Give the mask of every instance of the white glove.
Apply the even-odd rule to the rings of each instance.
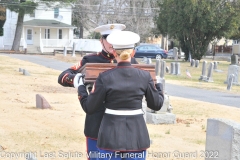
[[[163,79],[161,78],[159,77],[161,76],[156,76],[156,79],[157,83],[162,83]]]
[[[74,88],[78,88],[80,85],[84,85],[83,80],[83,74],[79,73],[75,75],[74,79],[73,83],[74,81],[73,85],[74,83]]]

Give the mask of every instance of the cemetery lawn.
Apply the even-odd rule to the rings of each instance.
[[[8,57],[0,54],[1,81],[0,94],[1,99],[0,112],[1,121],[0,122],[0,145],[1,159],[11,159],[6,157],[11,153],[16,156],[17,152],[22,157],[18,159],[23,159],[23,153],[31,152],[37,155],[37,160],[47,159],[61,160],[68,159],[69,155],[71,159],[86,159],[86,150],[85,137],[83,133],[84,127],[85,114],[81,108],[77,96],[77,92],[75,88],[63,87],[57,83],[58,75],[62,72],[28,62]],[[240,109],[233,107],[170,96],[170,103],[173,107],[173,113],[177,115],[177,124],[165,124],[159,125],[147,124],[152,142],[151,146],[148,150],[147,160],[159,159],[170,160],[175,159],[182,160],[190,159],[205,160],[201,155],[205,148],[207,118],[220,118],[229,119],[240,123],[239,114],[240,116]],[[189,62],[181,62],[181,76],[165,75],[166,83],[178,84],[222,91],[226,92],[226,85],[222,83],[226,80],[227,69],[229,62],[219,62],[219,69],[225,71],[221,73],[213,72],[213,83],[199,82],[198,79],[201,74],[201,60],[199,68],[191,68]],[[53,109],[36,109],[36,94],[41,94],[49,103]],[[70,56],[64,57],[60,55],[46,57],[54,58],[72,63],[78,62],[81,57],[77,55],[78,56],[74,58]],[[19,70],[19,68],[29,70],[30,76],[24,76]],[[187,78],[185,72],[186,67],[192,75],[192,79]],[[239,92],[239,86],[233,86],[232,92]],[[189,154],[198,156],[195,158],[186,158]],[[171,61],[167,61],[167,66],[169,66]],[[82,158],[78,158],[82,155]]]

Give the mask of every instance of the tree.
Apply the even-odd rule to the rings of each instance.
[[[44,3],[48,5],[49,6],[55,2],[59,2],[60,3],[59,5],[63,4],[64,3],[69,3],[73,1],[74,0],[41,0],[37,1],[25,0],[20,0],[20,2],[19,4],[19,0],[5,0],[7,3],[7,8],[8,8],[12,11],[14,11],[18,13],[18,18],[15,33],[14,42],[13,40],[12,50],[17,51],[19,51],[19,49],[21,37],[23,26],[24,15],[33,13],[36,8],[37,7],[39,3]]]
[[[89,31],[92,28],[94,28],[100,25],[111,23],[121,23],[126,25],[127,30],[136,32],[136,33],[140,34],[142,40],[151,33],[151,29],[154,27],[153,20],[156,11],[155,6],[156,8],[157,0],[117,0],[119,1],[113,0],[87,0],[89,1],[81,0],[77,0],[75,4],[74,13],[73,15],[75,24],[79,28],[80,32],[80,38],[83,38],[83,28]]]
[[[160,9],[158,15],[155,19],[155,21],[160,32],[165,35],[168,34],[172,37],[177,39],[180,43],[182,50],[186,53],[190,52],[192,57],[192,58],[200,60],[207,50],[209,43],[215,39],[219,39],[229,34],[233,30],[235,30],[237,21],[237,16],[239,12],[239,0],[228,1],[226,0],[168,0],[159,1],[158,5]],[[188,54],[184,57],[188,58]]]
[[[6,10],[5,6],[1,5],[0,6],[0,36],[4,35],[3,34],[3,28],[2,28],[5,22],[6,16]]]

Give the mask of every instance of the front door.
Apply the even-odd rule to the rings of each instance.
[[[26,43],[29,44],[33,44],[33,30],[31,29],[27,29],[26,33],[27,31],[26,35],[27,33],[26,38]]]

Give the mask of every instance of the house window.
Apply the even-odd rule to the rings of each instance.
[[[45,39],[50,39],[50,29],[45,29]]]
[[[59,8],[54,8],[54,18],[58,18],[59,14]]]
[[[35,11],[34,9],[33,13],[30,14],[30,17],[35,17]]]
[[[59,39],[62,39],[62,29],[59,29],[58,35]]]

